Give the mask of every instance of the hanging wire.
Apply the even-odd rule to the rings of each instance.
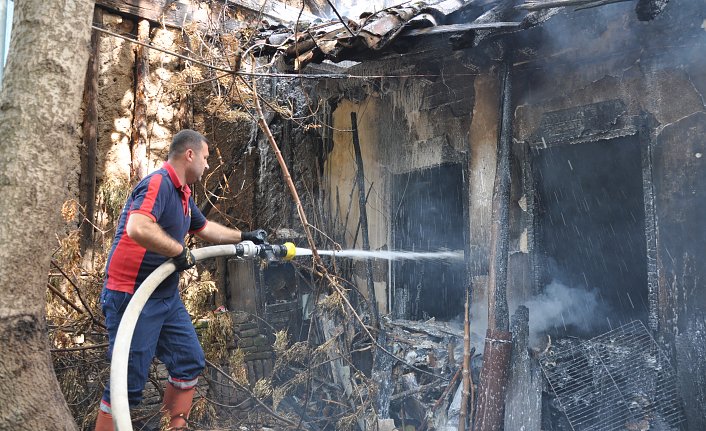
[[[97,31],[111,36],[120,38],[135,44],[143,46],[147,48],[156,50],[210,69],[226,73],[231,75],[257,77],[292,79],[366,79],[399,78],[420,78],[424,79],[441,77],[442,74],[413,74],[387,75],[356,75],[344,73],[331,73],[311,74],[299,73],[295,74],[289,73],[243,72],[245,71],[238,71],[210,64],[203,61],[162,48],[148,43],[144,43],[133,38],[105,29],[94,24],[92,28]],[[459,73],[457,74],[444,74],[442,76],[479,76],[479,73]]]

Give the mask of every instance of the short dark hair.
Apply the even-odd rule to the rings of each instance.
[[[188,129],[183,129],[174,136],[169,149],[168,158],[170,159],[176,156],[184,153],[187,149],[191,149],[195,151],[200,151],[202,143],[206,143],[208,146],[208,141],[201,133]]]

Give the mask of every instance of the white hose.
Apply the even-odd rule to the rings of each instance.
[[[127,381],[129,352],[134,331],[137,321],[145,304],[159,284],[177,269],[171,259],[161,265],[150,274],[136,290],[125,311],[119,325],[113,349],[111,361],[110,386],[111,408],[114,426],[117,431],[133,431],[128,400]],[[236,247],[232,244],[199,248],[192,250],[191,253],[197,262],[214,257],[236,255]]]

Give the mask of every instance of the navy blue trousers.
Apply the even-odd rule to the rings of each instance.
[[[194,387],[198,378],[205,366],[205,357],[189,315],[184,306],[177,290],[173,296],[166,298],[149,298],[137,322],[131,343],[128,366],[128,395],[130,407],[134,407],[140,403],[152,360],[155,356],[164,363],[169,373],[169,382],[178,388],[187,389]],[[102,309],[105,316],[109,339],[108,358],[111,358],[119,323],[132,295],[127,293],[110,290],[104,288],[100,297]],[[110,390],[108,381],[102,398],[101,409],[110,413]]]

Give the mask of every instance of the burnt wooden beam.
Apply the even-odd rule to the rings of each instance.
[[[357,167],[356,177],[359,200],[359,211],[360,223],[362,234],[363,250],[368,251],[370,250],[368,222],[366,205],[365,182],[363,162],[359,139],[357,124],[357,116],[355,112],[351,112],[352,136],[353,144]],[[365,263],[366,271],[366,284],[370,303],[372,323],[376,329],[379,325],[379,317],[378,306],[375,293],[372,267],[372,263],[370,259],[366,259]]]
[[[131,173],[130,171],[131,182],[136,183],[140,181],[147,173],[147,113],[146,84],[149,74],[149,50],[142,44],[149,44],[150,38],[150,21],[143,19],[138,22],[137,36],[137,40],[142,43],[135,45],[134,84],[134,102],[133,123],[131,141]]]
[[[96,168],[97,146],[98,114],[98,81],[100,34],[94,31],[91,36],[91,52],[86,72],[83,97],[84,105],[84,117],[82,123],[82,144],[85,151],[81,151],[81,175],[80,202],[84,209],[83,219],[80,226],[80,252],[84,257],[93,244],[94,221],[96,194]],[[102,24],[102,9],[94,7],[93,23]],[[84,265],[89,266],[92,259],[85,259]]]
[[[517,6],[517,8],[527,10],[538,10],[570,6],[578,6],[583,8],[627,1],[633,1],[631,0],[555,0],[553,1],[548,1],[544,2],[540,1],[529,1]]]
[[[469,398],[472,398],[473,388],[472,390],[471,361],[472,351],[470,339],[470,317],[469,313],[470,293],[468,289],[466,291],[466,298],[464,310],[464,345],[462,371],[462,394],[459,415],[458,431],[465,431],[467,420],[473,417],[473,401],[469,402]]]
[[[509,331],[509,314],[507,300],[507,270],[509,243],[509,214],[511,179],[510,154],[512,135],[511,78],[511,66],[505,62],[503,66],[503,76],[501,114],[501,127],[498,148],[492,205],[491,228],[491,246],[489,263],[488,296],[488,327],[493,330]]]
[[[656,128],[655,124],[650,124],[650,117],[643,111],[638,131],[638,139],[645,144],[641,146],[641,159],[643,194],[645,217],[645,230],[647,265],[647,280],[648,316],[647,323],[651,331],[656,333],[660,330],[659,319],[660,312],[659,307],[659,280],[657,226],[656,194],[653,173],[654,169],[653,154],[655,143],[650,131]]]
[[[512,371],[509,375],[506,400],[504,428],[508,430],[541,431],[542,403],[542,391],[543,381],[540,368],[528,354],[530,347],[529,316],[529,309],[525,306],[518,306],[511,320],[512,344],[510,367]]]
[[[390,416],[390,405],[391,399],[394,389],[394,385],[391,378],[393,366],[395,361],[392,356],[384,353],[381,349],[389,351],[391,343],[388,340],[388,336],[386,330],[382,326],[377,338],[377,346],[376,353],[373,360],[372,375],[373,381],[378,384],[378,388],[376,400],[376,410],[377,414],[380,419],[388,419]]]
[[[187,17],[195,11],[195,6],[191,2],[187,2],[170,0],[153,0],[149,1],[139,0],[97,0],[95,4],[109,10],[133,16],[160,24],[181,28],[187,21]]]
[[[417,29],[405,30],[399,37],[409,37],[426,35],[463,32],[471,30],[498,30],[515,29],[520,28],[522,22],[494,22],[490,23],[475,23],[463,24],[441,25],[432,27]]]

